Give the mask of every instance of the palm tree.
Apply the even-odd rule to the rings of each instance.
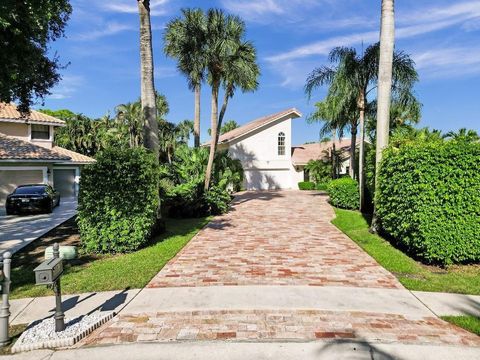
[[[383,150],[388,144],[390,117],[390,110],[392,87],[392,72],[394,57],[394,28],[394,0],[382,0],[381,15],[380,46],[378,77],[377,102],[377,115],[376,138],[376,171],[378,172]],[[375,188],[378,186],[378,181],[376,180]]]
[[[144,146],[153,152],[158,162],[159,147],[158,128],[156,113],[156,103],[154,83],[154,68],[153,61],[152,38],[150,15],[150,0],[137,0],[140,20],[140,49],[141,71],[141,103],[144,126]]]
[[[443,136],[444,139],[460,140],[464,140],[468,142],[480,141],[480,136],[476,131],[471,129],[467,130],[466,128],[462,128],[457,131],[458,132],[452,131],[450,131]]]
[[[221,134],[224,134],[235,129],[239,127],[239,124],[234,120],[230,120],[226,122],[221,126],[220,131]]]
[[[189,88],[194,90],[195,96],[194,125],[194,147],[200,147],[200,103],[201,85],[205,77],[205,61],[204,52],[206,33],[206,19],[205,15],[201,9],[182,9],[183,17],[176,18],[168,23],[164,35],[164,51],[167,56],[177,59],[177,68],[187,77]]]
[[[351,140],[349,154],[349,173],[350,177],[354,178],[356,173],[356,138],[358,123],[358,113],[355,99],[349,99],[341,94],[336,94],[332,91],[336,90],[331,87],[324,101],[316,103],[317,110],[307,118],[308,122],[320,121],[325,122],[320,132],[320,137],[324,137],[328,133],[332,132],[333,144],[332,154],[335,154],[335,142],[337,131],[342,138],[346,128],[350,128],[351,136]],[[332,159],[334,166],[331,168],[336,169],[335,163],[335,159]]]
[[[225,14],[221,9],[210,9],[207,14],[207,33],[205,50],[206,64],[208,75],[208,81],[211,87],[211,137],[209,158],[205,176],[204,190],[208,190],[210,183],[218,137],[218,129],[225,113],[228,101],[234,94],[235,89],[238,85],[243,91],[251,91],[257,88],[258,67],[255,62],[256,56],[254,47],[250,43],[243,40],[245,33],[245,24],[239,17]],[[218,112],[218,100],[219,90],[222,83],[225,88],[225,95],[220,118]]]
[[[128,133],[129,140],[129,144],[131,148],[140,146],[143,141],[142,130],[142,117],[141,102],[134,102],[132,103],[120,104],[115,108],[116,112],[117,123],[119,127],[125,127]]]
[[[237,46],[233,55],[227,58],[224,83],[224,97],[218,120],[218,129],[222,130],[222,123],[228,104],[228,100],[234,96],[234,92],[238,86],[241,90],[243,92],[255,91],[258,86],[258,78],[260,74],[259,68],[256,62],[256,50],[252,43],[245,41]],[[218,143],[218,139],[221,131],[217,131],[217,136],[215,140],[215,147]]]
[[[314,69],[307,79],[305,87],[306,94],[310,97],[314,89],[320,86],[328,84],[334,94],[348,100],[344,102],[350,108],[355,100],[359,118],[359,133],[360,137],[359,154],[359,172],[360,210],[363,210],[365,197],[364,193],[365,187],[364,165],[365,159],[365,114],[367,107],[367,96],[375,88],[378,75],[379,44],[377,43],[366,48],[362,56],[358,56],[354,48],[341,47],[335,48],[329,53],[329,61],[337,65],[333,68],[324,66]],[[399,93],[409,92],[418,76],[414,68],[414,64],[410,57],[402,52],[395,52],[393,58],[393,76],[392,91]]]

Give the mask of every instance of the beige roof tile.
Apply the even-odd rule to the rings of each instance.
[[[332,141],[318,143],[306,144],[292,147],[292,163],[295,165],[303,165],[307,164],[311,160],[323,159],[328,156],[327,151],[332,148]],[[344,139],[335,142],[336,150],[343,149],[347,152],[350,147],[350,139]]]
[[[71,159],[69,156],[60,154],[49,149],[12,137],[0,134],[0,161],[5,160],[41,160],[50,161],[54,160],[61,161],[68,161]]]
[[[71,158],[70,162],[81,164],[84,164],[91,163],[95,162],[95,159],[73,151],[57,146],[53,147],[52,150],[60,155],[62,155],[67,156]]]
[[[64,126],[65,122],[52,116],[51,116],[31,109],[29,114],[23,114],[19,112],[16,105],[12,103],[0,103],[0,122],[3,119],[12,121],[21,122],[42,123],[55,125],[60,126]]]

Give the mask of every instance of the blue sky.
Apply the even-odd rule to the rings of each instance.
[[[151,0],[156,89],[167,96],[170,106],[169,121],[176,122],[193,118],[193,94],[188,90],[185,78],[175,69],[175,62],[165,57],[163,50],[162,36],[165,24],[179,14],[181,7],[218,7],[243,18],[247,26],[247,38],[256,44],[261,71],[260,88],[254,93],[237,93],[230,103],[225,117],[243,124],[257,117],[296,106],[305,116],[293,122],[293,144],[318,140],[319,125],[307,125],[304,118],[312,111],[314,102],[323,98],[325,91],[319,89],[309,103],[302,90],[307,74],[315,67],[327,64],[326,54],[335,46],[353,46],[359,48],[379,40],[380,0],[258,0],[254,1],[234,0],[203,1]],[[480,0],[453,1],[449,0],[396,0],[396,48],[410,54],[416,63],[421,78],[415,89],[423,107],[421,125],[446,131],[465,127],[480,130]],[[94,1],[90,0],[72,0],[73,13],[66,30],[66,36],[52,44],[52,53],[57,52],[63,63],[71,63],[62,71],[63,79],[46,100],[45,107],[53,109],[65,108],[94,117],[102,116],[119,104],[135,100],[139,97],[138,15],[135,0]],[[202,97],[202,139],[208,139],[210,98],[208,86],[204,86]]]

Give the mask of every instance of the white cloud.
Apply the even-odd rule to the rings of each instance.
[[[399,27],[396,31],[396,38],[405,38],[439,30],[449,27],[456,24],[463,23],[473,19],[480,18],[480,1],[468,1],[466,2],[452,5],[447,7],[439,8],[424,9],[399,16],[399,24],[415,24]],[[361,41],[376,41],[379,37],[379,31],[367,32],[336,37],[299,47],[285,53],[267,58],[271,61],[278,61],[306,57],[304,56],[325,54],[334,46],[347,46],[359,43]]]
[[[128,24],[116,22],[108,22],[100,26],[96,29],[81,33],[73,37],[74,40],[80,40],[84,41],[91,40],[95,40],[102,37],[114,35],[121,32],[127,31],[136,30],[136,27]]]
[[[59,100],[68,98],[72,97],[75,92],[86,82],[83,76],[75,75],[64,75],[58,85],[53,88],[51,94],[46,98],[50,99]]]
[[[413,53],[412,56],[416,63],[417,68],[422,76],[426,78],[442,78],[476,74],[480,74],[480,47],[475,48],[470,46],[459,46],[459,47],[430,49]]]
[[[105,10],[114,12],[123,13],[138,13],[138,8],[137,1],[131,0],[116,0],[105,2],[102,6]],[[153,16],[158,16],[165,15],[166,13],[165,5],[170,1],[168,0],[151,0],[150,3],[150,14]]]

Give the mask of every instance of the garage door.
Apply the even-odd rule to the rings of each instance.
[[[0,170],[0,206],[4,206],[6,197],[9,194],[19,185],[30,184],[43,183],[43,175],[42,170]]]
[[[56,190],[60,192],[61,197],[75,197],[75,169],[53,169],[53,177],[54,183],[53,185]]]
[[[291,189],[291,174],[289,170],[270,170],[254,169],[245,170],[245,188],[248,190],[261,190],[284,189]]]

